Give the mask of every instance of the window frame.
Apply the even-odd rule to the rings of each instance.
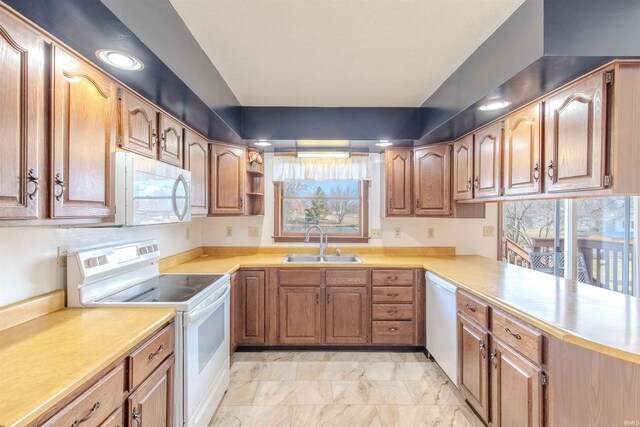
[[[343,234],[327,233],[330,243],[368,243],[370,238],[369,235],[369,189],[370,181],[360,181],[360,234]],[[279,181],[274,181],[274,233],[273,238],[274,242],[300,243],[304,241],[305,236],[304,233],[286,233],[282,231],[282,223],[283,217],[282,213],[284,197],[282,196],[283,182]],[[319,236],[315,233],[311,235],[309,242],[319,243]]]

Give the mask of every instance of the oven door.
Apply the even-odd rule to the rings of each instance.
[[[183,364],[184,398],[183,407],[185,425],[192,427],[207,426],[222,396],[228,385],[229,373],[230,333],[230,281],[223,284],[211,296],[184,316],[185,347]]]

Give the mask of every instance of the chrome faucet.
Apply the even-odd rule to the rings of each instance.
[[[320,251],[319,255],[320,257],[324,256],[324,253],[328,246],[328,236],[324,232],[322,228],[318,225],[312,225],[306,229],[304,242],[309,242],[310,238],[310,233],[312,229],[317,229],[320,235],[319,251]]]

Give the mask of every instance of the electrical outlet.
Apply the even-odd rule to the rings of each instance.
[[[226,230],[225,235],[227,237],[232,237],[233,234],[233,230],[232,226],[226,226]]]
[[[434,229],[430,227],[428,228],[427,229],[427,237],[431,239],[432,238],[434,238]]]
[[[66,268],[67,264],[68,247],[58,247],[57,260],[57,266],[62,268]]]
[[[400,238],[401,236],[401,229],[399,228],[395,228],[395,238]]]
[[[259,235],[259,227],[257,226],[249,226],[248,229],[248,237],[258,237]]]
[[[382,238],[381,237],[381,229],[379,228],[375,228],[371,229],[371,238],[378,239]]]
[[[483,236],[486,237],[493,237],[494,235],[494,227],[492,226],[484,226],[483,229]]]

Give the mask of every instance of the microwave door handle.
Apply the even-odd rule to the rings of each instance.
[[[190,199],[189,188],[187,184],[186,180],[181,173],[175,181],[172,192],[172,204],[173,210],[176,216],[181,223],[186,215],[190,203]],[[183,212],[179,212],[177,205],[177,189],[181,182],[184,187],[185,193],[185,206]]]
[[[188,319],[188,325],[192,324],[205,315],[213,311],[219,307],[224,301],[230,292],[230,283],[225,286],[223,294],[212,303],[201,309],[189,314]]]

